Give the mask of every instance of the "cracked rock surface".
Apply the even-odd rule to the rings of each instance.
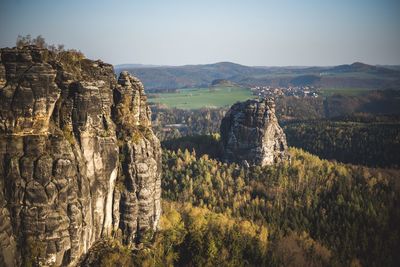
[[[242,163],[250,165],[259,165],[264,166],[269,165],[287,160],[288,157],[286,137],[282,129],[279,125],[275,113],[275,103],[271,100],[249,100],[234,104],[226,114],[221,123],[221,139],[223,146],[223,157],[225,161]]]
[[[1,48],[0,75],[0,266],[40,265],[45,266],[73,266],[79,259],[99,239],[111,236],[133,246],[152,236],[157,227],[161,211],[160,203],[161,183],[161,152],[160,143],[152,131],[150,121],[151,112],[147,105],[142,82],[124,71],[117,80],[111,65],[102,62],[85,59],[77,54],[65,52],[61,55],[33,46],[28,46],[21,48]]]

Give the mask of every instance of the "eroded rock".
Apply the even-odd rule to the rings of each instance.
[[[259,165],[263,166],[281,162],[288,159],[286,137],[282,129],[279,125],[275,113],[275,106],[273,101],[269,100],[247,100],[247,101],[234,104],[226,114],[221,123],[221,138],[223,146],[223,157],[226,161],[242,163],[249,165]]]
[[[83,254],[100,238],[114,236],[133,246],[149,236],[156,230],[160,214],[161,168],[161,151],[159,142],[151,130],[150,115],[143,86],[137,78],[125,73],[116,79],[111,65],[82,58],[79,54],[65,54],[62,60],[50,51],[32,46],[20,48],[1,49],[0,78],[0,266],[40,265],[45,266],[75,265]]]

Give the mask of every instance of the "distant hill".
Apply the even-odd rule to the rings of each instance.
[[[265,68],[250,67],[228,62],[221,62],[221,63],[202,65],[189,65],[174,67],[165,66],[152,68],[134,67],[128,67],[122,68],[116,65],[115,70],[117,73],[123,70],[126,70],[141,79],[147,89],[165,89],[180,88],[203,87],[208,87],[214,79],[226,79],[231,80],[232,77],[243,75],[245,77],[265,73]]]
[[[216,79],[212,81],[210,87],[236,87],[239,85],[231,81],[224,79]]]
[[[383,89],[388,88],[395,89],[399,89],[400,72],[395,65],[390,68],[382,66],[375,66],[358,62],[348,65],[342,65],[330,67],[264,67],[260,66],[254,67],[246,66],[230,62],[221,62],[213,64],[176,66],[153,66],[133,64],[116,65],[114,70],[118,73],[123,70],[126,70],[140,78],[147,89],[154,90],[201,87],[207,87],[216,80],[225,80],[243,86],[258,86],[263,85],[276,86],[299,85],[313,85],[325,88],[345,88],[356,87],[354,88]]]
[[[350,73],[354,72],[369,73],[379,74],[388,75],[398,75],[398,70],[391,69],[383,67],[370,65],[359,62],[356,62],[350,65],[339,65],[327,71],[330,71],[336,73]]]
[[[115,65],[115,69],[122,69],[139,68],[146,68],[161,67],[161,65],[142,64],[118,64],[120,65]]]

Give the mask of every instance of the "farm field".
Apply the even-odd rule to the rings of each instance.
[[[337,94],[349,96],[356,96],[368,93],[368,91],[373,90],[375,89],[357,88],[324,88],[326,89],[321,89],[321,92],[322,96],[331,96],[335,94]]]
[[[149,94],[149,102],[164,104],[171,108],[190,109],[197,109],[206,107],[209,108],[213,108],[229,106],[238,101],[243,101],[249,99],[255,98],[255,97],[248,88],[236,87],[218,87],[214,88],[199,88],[181,89],[176,93],[169,93]]]

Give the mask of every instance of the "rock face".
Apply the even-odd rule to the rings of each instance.
[[[74,265],[83,254],[100,238],[113,236],[132,246],[151,236],[156,229],[160,217],[161,169],[161,152],[160,143],[152,131],[150,121],[150,110],[147,106],[143,86],[139,80],[125,72],[116,80],[112,66],[99,61],[84,59],[81,54],[74,52],[64,52],[57,54],[30,45],[21,49],[1,49],[0,76],[0,266],[38,265],[47,266]]]
[[[223,146],[223,157],[225,161],[242,163],[252,165],[259,165],[263,166],[281,162],[288,159],[286,137],[282,129],[279,125],[275,113],[275,106],[273,100],[267,100],[263,101],[257,100],[248,100],[248,101],[237,103],[232,106],[223,119],[221,123],[221,138]]]

